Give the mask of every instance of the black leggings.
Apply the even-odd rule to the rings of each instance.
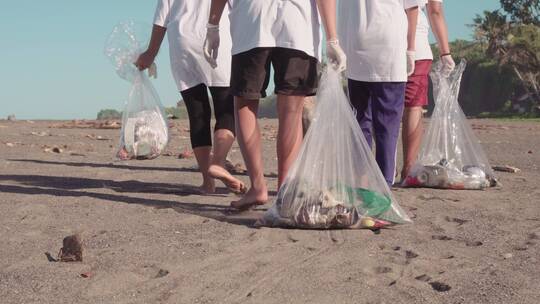
[[[211,127],[211,110],[209,98],[206,85],[201,84],[180,92],[187,108],[189,118],[191,143],[193,148],[208,146],[212,146]],[[228,87],[208,87],[212,96],[213,106],[216,122],[214,130],[225,129],[230,131],[235,135],[234,100]]]

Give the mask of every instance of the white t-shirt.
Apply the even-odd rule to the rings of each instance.
[[[419,11],[417,28],[416,35],[416,60],[433,60],[433,56],[431,48],[429,41],[429,35],[430,25],[427,17],[425,12],[426,8],[426,4],[430,1],[437,2],[441,2],[444,0],[419,0],[419,5],[420,11]]]
[[[206,35],[206,26],[208,22],[211,0],[158,0],[154,23],[159,26],[166,27],[170,50],[169,49],[172,72],[179,90],[182,91],[203,83],[208,86],[225,87],[230,86],[231,56],[231,40],[229,30],[229,18],[222,18],[220,25],[220,46],[217,60],[218,67],[214,70],[206,60],[203,53],[203,47]]]
[[[229,2],[232,6],[230,13],[231,31],[233,44],[231,53],[235,55],[259,47],[280,47],[294,49],[302,51],[313,57],[320,58],[321,50],[320,44],[321,38],[321,32],[319,16],[315,0],[235,0]]]
[[[340,42],[347,56],[347,74],[348,78],[359,81],[372,82],[407,82],[406,56],[407,46],[407,33],[408,23],[405,9],[418,6],[417,0],[340,0],[339,5],[339,20],[338,29]]]

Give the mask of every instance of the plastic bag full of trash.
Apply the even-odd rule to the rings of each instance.
[[[312,121],[298,156],[279,190],[273,205],[257,224],[263,226],[276,226],[315,229],[344,228],[380,228],[392,224],[398,224],[412,222],[401,208],[392,194],[371,152],[362,132],[343,88],[340,74],[329,66],[323,74]]]
[[[120,146],[116,155],[120,160],[137,159],[150,159],[158,157],[165,149],[168,142],[168,128],[162,104],[158,95],[148,76],[143,72],[138,70],[134,64],[138,57],[147,48],[150,30],[150,26],[129,21],[118,24],[113,30],[106,43],[105,54],[110,60],[119,76],[132,84],[123,113]]]
[[[431,74],[434,89],[435,101],[435,107],[430,122],[429,128],[423,142],[417,161],[403,182],[403,186],[412,187],[427,187],[447,189],[484,189],[497,184],[495,175],[482,148],[468,123],[467,119],[459,105],[458,100],[462,76],[467,64],[464,59],[453,72],[447,78],[441,72],[441,64],[436,65]]]

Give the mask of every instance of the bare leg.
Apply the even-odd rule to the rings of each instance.
[[[305,97],[303,96],[290,96],[278,95],[278,111],[279,125],[277,141],[278,171],[278,188],[281,186],[286,177],[289,170],[296,158],[301,147],[303,137],[302,120],[303,105]]]
[[[215,182],[213,178],[208,174],[208,170],[211,162],[211,154],[212,146],[205,146],[203,147],[198,147],[193,149],[200,171],[203,177],[203,183],[199,189],[204,193],[215,193]]]
[[[230,130],[224,129],[215,130],[214,137],[214,144],[213,157],[207,173],[212,177],[221,180],[230,190],[236,193],[245,193],[245,186],[241,181],[234,177],[224,168],[227,155],[230,150],[235,138],[234,134]]]
[[[409,107],[404,109],[403,124],[402,135],[404,162],[401,172],[401,178],[402,180],[406,178],[415,162],[418,154],[422,139],[423,132],[422,113],[422,107]]]
[[[239,97],[235,97],[236,122],[237,138],[246,166],[251,183],[251,187],[241,200],[230,203],[233,208],[244,209],[256,205],[265,204],[268,200],[268,195],[266,182],[264,178],[264,171],[262,158],[261,135],[257,120],[258,100],[249,100]]]

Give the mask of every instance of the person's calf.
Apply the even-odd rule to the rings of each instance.
[[[264,178],[264,171],[262,157],[261,136],[259,127],[257,121],[257,117],[258,101],[254,100],[247,100],[243,98],[236,97],[235,100],[237,132],[237,138],[251,182],[251,187],[255,192],[259,194],[266,191],[266,182]]]
[[[203,146],[201,147],[194,147],[193,150],[200,172],[203,178],[203,182],[200,188],[201,192],[210,194],[215,192],[215,183],[213,178],[209,175],[208,170],[210,166],[211,162],[211,154],[212,146]]]
[[[296,158],[301,147],[303,137],[302,132],[302,111],[305,96],[292,96],[278,95],[278,105],[279,125],[277,143],[278,169],[278,187],[280,187],[286,177],[289,170]]]

